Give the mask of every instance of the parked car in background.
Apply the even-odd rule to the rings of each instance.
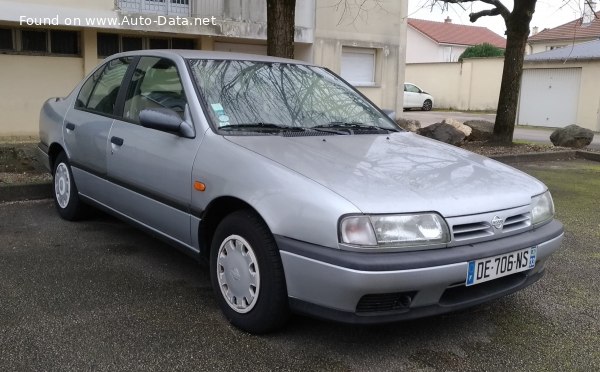
[[[433,108],[434,102],[434,98],[428,93],[424,91],[416,85],[411,83],[405,82],[404,87],[404,109],[412,109],[416,108],[425,111],[429,111]]]
[[[60,217],[71,221],[83,217],[88,206],[96,206],[154,234],[196,258],[208,259],[213,289],[222,312],[236,326],[249,332],[263,333],[284,325],[290,311],[350,323],[381,323],[434,315],[472,306],[522,289],[543,277],[546,260],[561,246],[563,225],[554,219],[554,207],[548,188],[538,180],[498,162],[400,129],[390,118],[345,81],[324,68],[297,61],[269,57],[214,52],[153,50],[118,54],[106,59],[65,98],[48,99],[41,110],[39,156],[53,175],[55,205]]]

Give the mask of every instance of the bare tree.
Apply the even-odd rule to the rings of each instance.
[[[267,55],[287,58],[294,58],[295,15],[296,0],[267,0]]]
[[[523,72],[523,64],[527,41],[530,31],[530,23],[535,10],[537,0],[514,0],[514,5],[511,12],[500,0],[433,0],[434,3],[457,4],[480,2],[489,4],[491,8],[469,14],[470,22],[475,22],[480,18],[486,16],[501,16],[504,20],[506,27],[506,35],[507,39],[502,79],[496,119],[494,129],[494,138],[496,142],[508,144],[512,143],[517,111],[521,80]]]

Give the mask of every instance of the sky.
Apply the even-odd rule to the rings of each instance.
[[[491,6],[480,1],[462,4],[466,8],[463,10],[460,5],[450,4],[447,11],[441,8],[442,0],[432,8],[431,6],[432,0],[409,0],[409,18],[425,19],[442,22],[448,16],[452,19],[453,23],[480,26],[486,27],[504,37],[505,28],[502,16],[482,17],[474,23],[469,22],[469,13],[491,8]],[[538,0],[535,13],[531,23],[531,28],[537,26],[540,31],[546,28],[553,28],[573,20],[577,18],[581,17],[583,6],[585,0]],[[501,0],[503,4],[512,10],[513,0]],[[600,11],[600,5],[595,8]]]

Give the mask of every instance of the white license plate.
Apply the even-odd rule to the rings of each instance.
[[[470,261],[468,263],[468,269],[466,282],[466,286],[469,286],[485,282],[516,273],[528,270],[534,268],[536,259],[537,247],[532,247],[526,249],[492,257]]]

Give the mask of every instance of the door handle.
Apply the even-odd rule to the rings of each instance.
[[[75,125],[73,123],[67,122],[65,126],[67,130],[71,130],[71,131],[75,130]]]
[[[111,136],[111,143],[117,146],[122,146],[124,142],[124,140],[122,138],[113,136],[112,138]]]

